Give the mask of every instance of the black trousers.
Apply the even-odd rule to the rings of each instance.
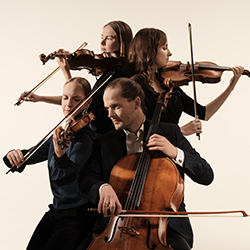
[[[27,250],[54,250],[58,249],[63,250],[75,250],[84,238],[88,235],[96,220],[94,215],[86,211],[87,206],[82,206],[77,208],[64,210],[57,210],[51,205],[49,205],[50,210],[44,214],[44,215],[37,226],[33,234],[27,247]]]

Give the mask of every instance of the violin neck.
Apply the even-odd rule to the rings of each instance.
[[[232,70],[228,67],[224,66],[211,65],[203,63],[199,63],[199,69],[207,69],[214,70],[225,71],[229,71]]]
[[[230,71],[231,69],[229,67],[223,66],[212,65],[200,63],[199,65],[199,69],[208,69],[213,70],[226,71]],[[250,72],[247,70],[245,68],[242,74],[242,75],[246,75],[246,76],[250,77]]]

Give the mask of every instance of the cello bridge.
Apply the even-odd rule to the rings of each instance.
[[[140,235],[140,232],[139,232],[132,228],[124,227],[118,227],[121,232],[121,233],[128,234],[132,236],[136,236]]]

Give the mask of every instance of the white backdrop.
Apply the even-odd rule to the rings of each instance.
[[[134,34],[140,29],[146,27],[160,28],[168,34],[169,47],[173,54],[171,60],[180,60],[184,63],[190,59],[188,32],[188,23],[192,23],[194,54],[195,61],[210,61],[222,66],[230,66],[241,65],[250,70],[249,31],[249,16],[250,2],[246,0],[212,0],[208,1],[194,0],[165,1],[161,0],[127,1],[110,0],[100,1],[96,0],[86,1],[74,0],[68,1],[50,0],[36,1],[0,0],[1,56],[0,66],[1,74],[1,85],[0,98],[2,113],[0,128],[2,134],[0,155],[4,156],[8,150],[15,148],[27,148],[37,143],[62,117],[61,107],[42,103],[24,103],[18,107],[14,106],[20,93],[33,87],[57,67],[56,61],[50,61],[43,67],[37,56],[43,52],[47,54],[59,48],[64,48],[73,52],[84,41],[88,42],[87,48],[100,54],[99,43],[103,25],[112,20],[122,20],[131,25]],[[250,78],[243,76],[230,97],[223,106],[209,122],[203,122],[203,133],[199,142],[194,135],[188,137],[191,143],[212,166],[215,174],[214,182],[209,187],[197,185],[186,178],[186,202],[188,211],[205,211],[242,209],[250,213],[249,184],[248,178],[250,174],[249,161],[249,122],[248,109],[250,105],[249,93],[250,89]],[[0,225],[0,248],[6,250],[24,249],[35,227],[52,200],[48,179],[46,163],[28,167],[22,174],[15,173],[5,174],[7,168],[2,161],[0,171],[0,198],[1,202]],[[246,250],[250,249],[249,237],[250,225],[250,218],[191,218],[195,237],[194,250],[226,249],[230,250],[237,249]],[[224,72],[220,84],[202,84],[197,81],[197,100],[205,105],[225,89],[233,72]],[[61,93],[64,80],[60,71],[36,92],[42,95],[57,95]],[[83,72],[73,72],[74,76],[86,76],[93,84],[95,79]],[[192,96],[192,85],[183,87],[184,91]],[[181,119],[181,125],[190,120],[190,117],[183,115]]]

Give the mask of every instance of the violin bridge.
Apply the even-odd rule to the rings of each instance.
[[[126,234],[130,234],[132,236],[136,236],[140,235],[140,232],[139,232],[132,228],[124,227],[118,227],[121,232],[122,233]]]

